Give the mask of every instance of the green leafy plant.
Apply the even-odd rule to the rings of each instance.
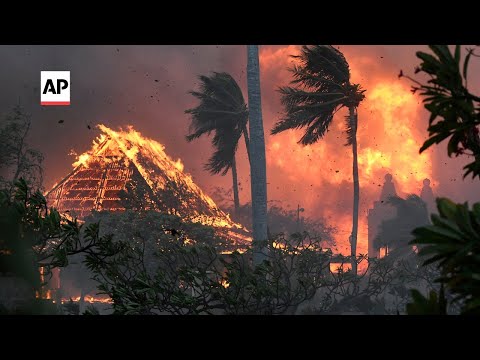
[[[100,315],[100,313],[97,308],[96,308],[91,304],[87,306],[83,314],[84,315]]]
[[[99,290],[112,298],[114,314],[219,314],[279,314],[291,312],[300,304],[314,296],[324,277],[329,272],[328,267],[330,253],[322,251],[317,240],[303,236],[297,236],[290,239],[280,239],[268,246],[269,250],[267,259],[255,268],[252,264],[252,249],[242,253],[221,254],[212,245],[187,243],[182,235],[175,236],[171,235],[169,239],[159,244],[154,261],[147,265],[144,242],[135,246],[127,242],[103,242],[98,253],[86,255],[86,263],[100,284]],[[111,251],[112,246],[120,247],[121,251]]]
[[[439,214],[431,214],[432,225],[418,228],[413,231],[415,238],[411,243],[419,246],[419,255],[426,257],[424,264],[437,264],[442,274],[437,281],[444,285],[454,296],[453,301],[462,303],[462,313],[480,313],[480,203],[476,203],[470,210],[468,204],[456,204],[445,198],[437,198],[437,205]]]
[[[41,292],[44,286],[51,276],[53,268],[67,266],[69,262],[69,257],[76,254],[92,252],[97,245],[104,240],[99,234],[99,223],[84,227],[77,220],[60,213],[55,208],[48,208],[46,200],[39,190],[32,191],[24,179],[21,178],[14,183],[14,191],[4,189],[0,191],[0,271],[3,276],[16,278],[16,284],[26,281],[25,287],[31,288],[30,298],[26,298],[24,302],[34,301],[35,291]],[[39,268],[43,268],[43,277],[40,276]]]
[[[43,180],[43,170],[42,166],[44,157],[42,153],[29,145],[28,140],[32,122],[30,116],[26,114],[20,106],[15,106],[13,110],[2,122],[2,126],[0,130],[0,188],[11,191],[14,190],[14,183],[21,178],[25,179],[30,186],[41,188]]]
[[[420,154],[434,144],[439,144],[448,138],[448,155],[466,155],[475,159],[464,167],[464,178],[471,174],[473,178],[480,177],[480,142],[479,131],[477,127],[480,123],[480,98],[469,91],[468,86],[468,66],[472,57],[478,57],[473,48],[468,50],[462,65],[461,56],[461,45],[456,45],[453,53],[447,45],[430,45],[431,53],[417,52],[417,57],[422,61],[414,73],[424,73],[430,78],[425,84],[400,72],[400,76],[405,76],[416,84],[412,88],[412,93],[418,91],[423,97],[424,106],[430,113],[428,130],[429,137],[420,149]]]
[[[442,287],[439,295],[435,290],[431,290],[428,297],[423,296],[418,290],[414,289],[411,291],[412,301],[406,305],[407,315],[447,315],[447,302],[444,295]]]
[[[436,265],[440,273],[436,280],[442,287],[439,296],[433,291],[427,299],[417,291],[412,292],[413,302],[407,308],[408,313],[446,313],[445,302],[449,302],[448,307],[457,306],[461,313],[480,313],[480,203],[474,204],[471,210],[467,204],[456,204],[447,198],[437,198],[438,214],[431,214],[432,224],[413,230],[414,240],[409,243],[417,246],[419,256],[426,259],[423,265]],[[480,121],[480,98],[468,91],[468,67],[472,57],[479,57],[474,48],[468,49],[462,65],[461,58],[461,45],[456,45],[453,52],[445,45],[429,45],[432,54],[417,51],[417,56],[422,62],[415,72],[427,74],[431,78],[424,84],[400,72],[400,77],[405,76],[416,84],[412,89],[413,94],[418,90],[422,96],[425,107],[430,113],[428,130],[430,135],[421,148],[421,152],[448,139],[447,155],[464,155],[473,157],[474,161],[464,166],[464,178],[470,174],[474,177],[480,177],[480,140],[478,128]]]

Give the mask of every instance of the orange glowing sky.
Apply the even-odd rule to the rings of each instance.
[[[231,188],[231,176],[211,176],[202,167],[211,154],[210,139],[202,139],[190,144],[185,141],[189,123],[185,110],[196,105],[196,100],[187,92],[198,87],[197,76],[214,71],[228,71],[239,83],[246,97],[246,46],[232,45],[196,46],[23,46],[16,47],[0,46],[3,64],[0,74],[9,91],[0,98],[0,104],[5,110],[20,101],[33,118],[31,142],[45,154],[45,186],[49,188],[71,170],[72,158],[67,155],[72,148],[79,154],[89,149],[92,141],[99,133],[93,130],[95,124],[103,123],[114,129],[131,125],[146,136],[163,144],[168,155],[175,159],[180,158],[195,182],[208,193],[216,186]],[[417,151],[425,139],[428,116],[418,96],[410,93],[410,83],[397,77],[400,69],[412,73],[418,62],[414,51],[427,50],[426,46],[396,45],[339,45],[350,65],[352,81],[361,84],[366,91],[366,100],[360,105],[358,136],[360,184],[360,207],[359,252],[366,252],[366,213],[372,202],[378,199],[385,173],[392,172],[399,195],[419,193],[425,177],[431,178],[434,192],[458,201],[480,201],[477,182],[461,180],[462,168],[467,159],[448,159],[444,144],[420,156]],[[285,207],[296,208],[298,204],[305,208],[304,216],[315,218],[325,217],[330,225],[338,227],[338,250],[348,251],[346,244],[351,229],[352,193],[352,150],[345,146],[343,127],[345,113],[339,112],[325,138],[311,146],[303,147],[297,144],[301,131],[292,131],[273,136],[268,133],[283,112],[277,87],[288,85],[291,78],[287,68],[292,60],[289,55],[297,54],[299,47],[292,45],[262,45],[260,49],[262,108],[266,136],[268,201],[281,201]],[[68,107],[40,107],[38,103],[38,72],[48,68],[61,66],[72,73],[72,105]],[[240,186],[240,200],[244,203],[250,199],[249,168],[244,143],[240,142],[237,160]],[[471,61],[470,74],[473,79],[480,77],[480,62]],[[473,91],[480,93],[480,82],[471,81]]]
[[[410,92],[409,84],[400,81],[392,75],[362,76],[371,67],[381,62],[369,56],[356,56],[342,47],[351,67],[351,81],[362,84],[367,90],[366,99],[361,105],[359,111],[358,146],[359,151],[358,156],[361,193],[359,224],[359,253],[367,253],[367,233],[366,212],[373,202],[378,199],[385,173],[393,173],[398,194],[418,193],[423,179],[430,178],[435,185],[435,179],[432,173],[431,157],[428,152],[419,156],[418,150],[423,142],[423,135],[414,130],[421,108],[418,97]],[[352,156],[350,147],[345,147],[344,118],[346,113],[338,112],[328,134],[316,144],[308,146],[302,146],[297,143],[302,131],[298,130],[267,137],[267,153],[268,173],[271,185],[273,179],[279,178],[288,180],[299,204],[307,209],[311,209],[334,222],[338,229],[336,237],[338,250],[348,252],[348,237],[351,231],[352,185]],[[287,55],[298,53],[297,47],[290,46],[273,51],[266,50],[261,53],[261,68],[265,69],[280,68],[283,73],[291,60]],[[276,186],[268,186],[269,198],[280,198],[285,196],[285,191]],[[289,78],[289,73],[285,72],[281,78]]]

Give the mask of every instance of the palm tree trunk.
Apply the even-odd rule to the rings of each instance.
[[[358,170],[357,147],[357,140],[356,136],[357,128],[357,122],[358,120],[356,110],[354,107],[350,107],[349,110],[351,119],[351,123],[354,126],[353,131],[352,149],[353,153],[353,177],[354,187],[353,210],[352,233],[351,253],[352,259],[352,271],[357,275],[356,249],[357,245],[358,223],[359,201],[359,179]]]
[[[253,259],[254,265],[260,264],[266,257],[266,250],[261,243],[268,241],[267,224],[267,198],[266,175],[266,162],[264,133],[262,116],[259,65],[258,45],[247,45],[247,80],[248,90],[249,120],[251,171],[251,190],[252,206],[253,242],[254,252]]]
[[[239,201],[238,181],[235,154],[232,161],[232,167],[231,167],[233,183],[233,187],[234,203],[235,214],[238,215],[239,207],[240,206]]]
[[[243,129],[244,138],[246,146],[247,154],[249,162],[250,163],[251,163],[250,156],[250,142],[248,133],[246,125],[245,125]]]

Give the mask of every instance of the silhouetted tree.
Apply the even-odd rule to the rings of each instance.
[[[276,123],[272,130],[272,134],[276,134],[291,129],[307,128],[299,142],[303,145],[313,144],[323,137],[327,131],[337,111],[344,107],[349,109],[349,114],[346,118],[347,136],[347,146],[352,146],[353,156],[353,171],[354,193],[352,234],[351,253],[353,270],[356,274],[356,251],[358,227],[359,187],[356,134],[357,130],[357,109],[364,97],[364,91],[359,84],[351,84],[350,79],[350,74],[348,62],[340,51],[329,45],[317,45],[313,46],[303,46],[300,55],[292,57],[299,60],[299,64],[294,66],[291,70],[293,74],[292,87],[281,87],[279,90],[282,95],[282,104],[285,108],[286,116]]]
[[[72,255],[92,252],[105,238],[99,236],[99,224],[93,224],[83,227],[77,221],[59,213],[56,209],[48,207],[45,198],[39,190],[32,191],[24,179],[21,178],[14,183],[14,192],[7,189],[0,190],[0,227],[1,231],[0,242],[0,280],[3,276],[16,278],[16,283],[23,281],[30,290],[23,302],[34,301],[35,290],[41,293],[44,285],[50,279],[53,268],[64,267],[68,265],[69,259]],[[43,268],[43,278],[39,272],[39,268]],[[12,304],[13,308],[20,304]],[[0,303],[6,299],[0,298]]]
[[[114,314],[277,314],[294,313],[298,306],[314,297],[318,288],[325,284],[331,252],[323,251],[317,240],[307,237],[278,238],[274,240],[282,246],[265,245],[270,248],[266,256],[268,260],[255,267],[250,266],[253,249],[249,248],[245,253],[234,252],[229,254],[221,253],[216,248],[206,244],[188,242],[184,235],[177,236],[166,235],[159,244],[158,251],[148,260],[148,244],[140,236],[136,246],[131,246],[131,242],[118,241],[124,244],[122,251],[111,255],[109,243],[104,243],[104,250],[93,256],[87,256],[86,263],[99,283],[99,289],[112,298]]]
[[[31,126],[31,118],[24,112],[20,106],[16,106],[11,114],[6,117],[4,124],[0,131],[0,187],[3,188],[13,189],[15,183],[18,179],[23,178],[34,188],[41,188],[43,180],[43,170],[42,168],[43,156],[41,152],[30,147],[27,140]]]
[[[235,156],[240,138],[243,134],[249,155],[249,138],[247,130],[248,112],[240,87],[230,74],[214,72],[211,76],[198,76],[201,83],[199,92],[190,90],[191,94],[201,101],[197,107],[184,111],[191,116],[190,134],[186,137],[189,142],[202,136],[213,134],[212,143],[215,151],[204,167],[212,174],[218,174],[225,175],[231,168],[232,174],[235,210],[238,210],[239,205],[238,182],[236,162]]]

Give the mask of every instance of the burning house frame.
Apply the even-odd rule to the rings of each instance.
[[[248,230],[231,220],[229,215],[219,209],[215,202],[194,183],[191,176],[183,172],[183,163],[179,160],[175,161],[166,154],[164,146],[153,140],[145,138],[131,127],[125,130],[115,131],[103,125],[99,125],[102,134],[94,140],[91,150],[80,155],[73,165],[74,169],[46,193],[48,204],[59,211],[82,220],[95,211],[153,210],[178,216],[187,221],[197,222],[214,228],[215,234],[228,240],[233,250],[247,246],[251,240]]]
[[[164,146],[153,140],[145,138],[131,127],[125,131],[114,131],[103,125],[98,125],[102,133],[94,142],[92,149],[78,157],[78,161],[74,163],[74,170],[52,188],[46,195],[49,204],[62,212],[69,212],[71,216],[82,219],[89,215],[93,210],[120,211],[127,209],[139,210],[143,209],[159,211],[177,215],[186,220],[211,226],[222,232],[226,231],[233,241],[245,244],[250,241],[247,229],[231,220],[229,215],[219,209],[215,202],[194,183],[191,176],[183,172],[183,165],[180,160],[174,161],[164,152]]]

